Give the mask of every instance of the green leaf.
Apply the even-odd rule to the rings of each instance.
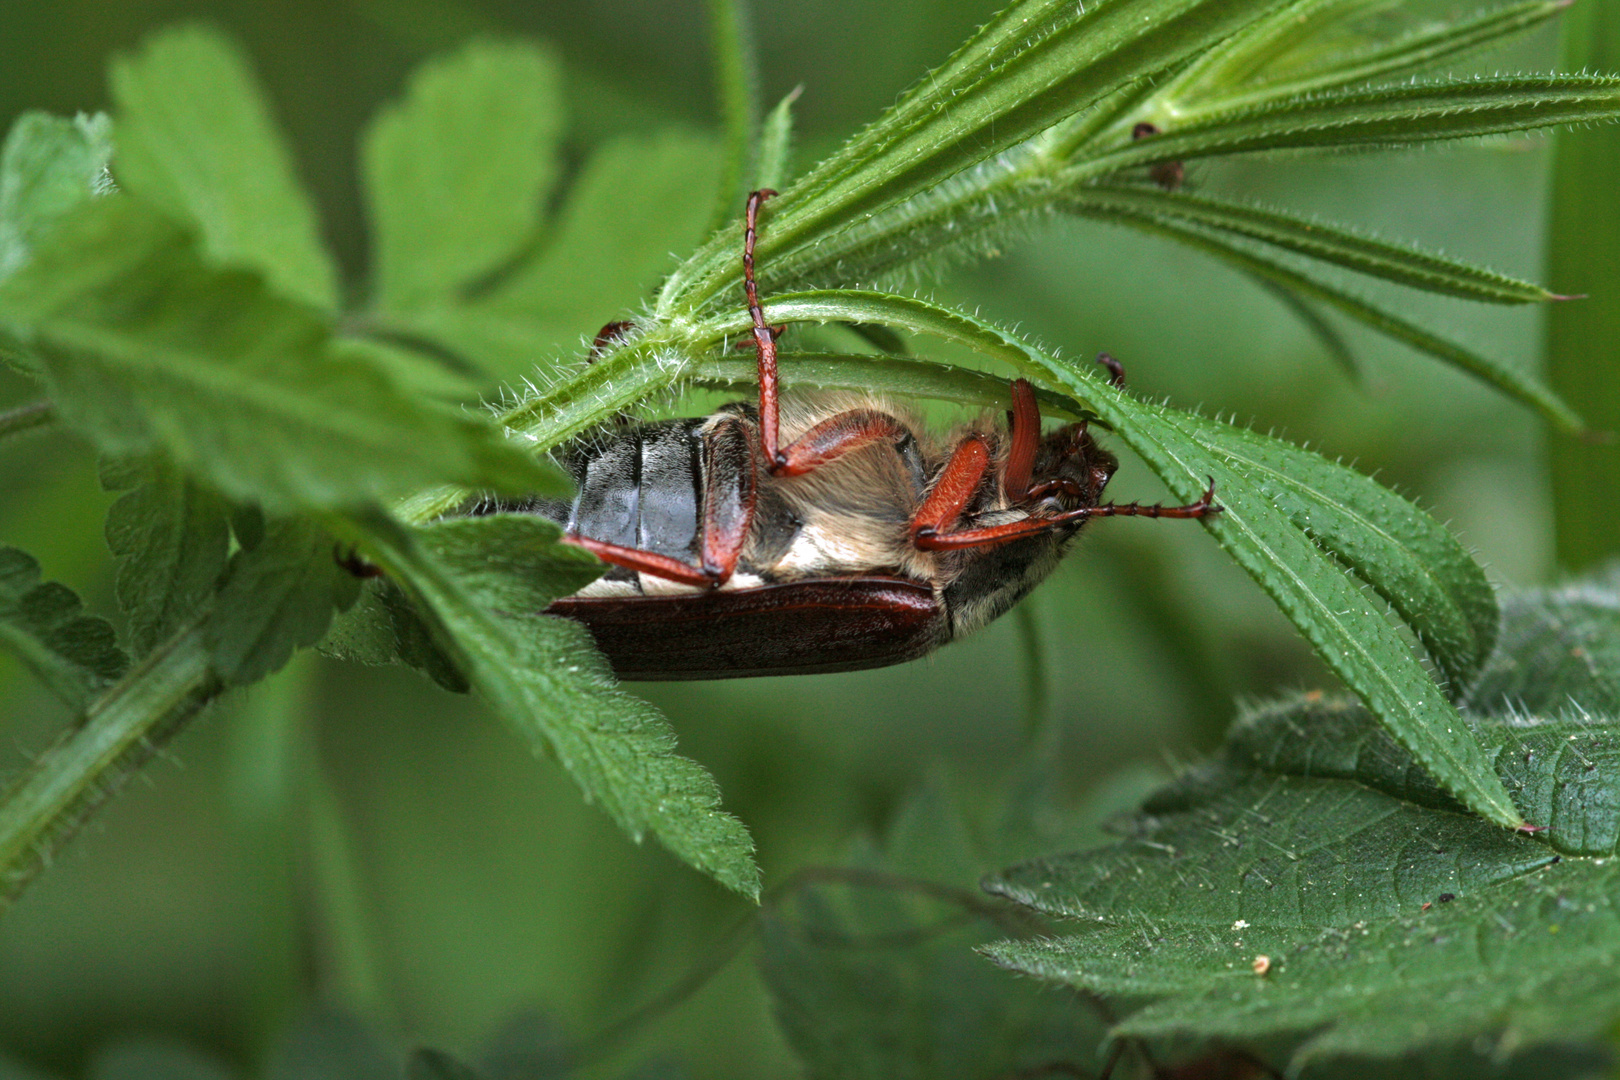
[[[1336,1054],[1386,1057],[1482,1038],[1500,1048],[1587,1037],[1608,1029],[1620,1015],[1620,980],[1612,969],[1620,938],[1613,856],[1620,837],[1620,723],[1582,713],[1551,720],[1522,713],[1478,721],[1479,733],[1528,819],[1553,825],[1537,839],[1504,833],[1460,811],[1360,709],[1309,695],[1252,711],[1238,723],[1221,755],[1149,799],[1114,846],[1032,861],[997,875],[991,890],[1049,914],[1080,919],[1067,936],[994,945],[988,953],[1008,967],[1141,1005],[1114,1034],[1244,1039],[1303,1034],[1290,1069]],[[1548,653],[1508,643],[1507,659],[1532,672]]]
[[[129,618],[131,647],[139,657],[199,613],[214,594],[225,568],[230,534],[227,506],[221,498],[187,479],[162,458],[153,458],[138,469],[137,486],[120,497],[108,511],[105,528],[107,543],[118,563],[116,587],[119,604]]]
[[[1497,650],[1468,695],[1468,708],[1491,715],[1521,713],[1553,715],[1572,709],[1604,716],[1620,716],[1620,570],[1555,589],[1509,595],[1504,601],[1501,637]]]
[[[1317,8],[1289,22],[1300,24],[1294,33],[1270,34],[1250,48],[1237,48],[1197,79],[1189,78],[1164,91],[1166,96],[1196,104],[1218,96],[1225,108],[1266,98],[1296,97],[1345,86],[1432,69],[1440,63],[1536,27],[1566,10],[1570,0],[1532,0],[1480,12],[1469,18],[1422,26],[1414,31],[1371,43],[1343,41],[1343,28],[1358,7],[1378,15],[1380,3],[1299,5]]]
[[[283,142],[245,59],[222,34],[191,24],[149,36],[139,52],[114,62],[109,78],[118,107],[116,173],[121,184],[200,233],[208,258],[220,264],[258,270],[278,293],[331,312],[338,304],[337,272],[321,241],[316,214],[295,176],[292,156]]]
[[[334,355],[324,326],[302,306],[272,296],[254,275],[204,267],[183,232],[126,197],[109,197],[83,207],[58,228],[30,265],[0,286],[0,315],[29,326],[63,418],[110,455],[138,455],[161,448],[184,470],[231,498],[277,511],[367,503],[445,481],[514,491],[565,490],[557,470],[544,466],[477,418],[411,400],[354,351]]]
[[[1576,124],[1607,122],[1620,118],[1620,76],[1537,76],[1458,79],[1330,93],[1227,110],[1217,107],[1189,111],[1184,119],[1154,138],[1138,140],[1086,158],[1075,170],[1090,178],[1163,161],[1282,149],[1324,149],[1348,146],[1398,146]]]
[[[82,614],[82,603],[72,591],[56,582],[41,583],[39,563],[17,548],[0,547],[0,647],[14,655],[63,701],[75,709],[120,677],[128,666],[128,658],[117,646],[116,632],[106,620]]]
[[[288,519],[269,522],[263,542],[235,554],[203,633],[213,668],[228,687],[251,684],[284,666],[295,650],[315,644],[325,635],[335,608],[347,609],[358,596],[358,581],[336,564],[332,537],[306,520]]]
[[[1211,230],[1163,217],[1133,216],[1122,220],[1126,224],[1162,235],[1222,259],[1272,283],[1327,303],[1347,316],[1413,348],[1444,360],[1532,409],[1566,433],[1578,433],[1586,428],[1580,416],[1539,380],[1517,368],[1460,345],[1343,288],[1296,269],[1233,238]],[[1118,212],[1103,216],[1105,220],[1120,221]]]
[[[828,238],[1034,136],[1123,88],[1182,64],[1187,58],[1239,29],[1258,14],[1279,6],[1281,0],[1125,0],[1084,6],[1064,0],[1018,0],[992,18],[942,66],[929,73],[879,119],[798,180],[772,206],[760,248],[764,281],[801,274],[797,258],[836,259],[836,251],[821,251]],[[733,236],[720,235],[696,254],[663,292],[664,311],[677,301],[696,308],[731,290],[740,277]]]
[[[1520,824],[1509,797],[1457,713],[1380,612],[1345,575],[1335,556],[1348,556],[1395,599],[1400,590],[1430,574],[1426,600],[1402,600],[1404,612],[1458,675],[1467,672],[1489,640],[1482,628],[1483,596],[1420,512],[1390,495],[1387,501],[1370,482],[1358,492],[1315,455],[1277,443],[1279,455],[1297,454],[1317,462],[1318,481],[1328,479],[1326,487],[1295,507],[1299,521],[1277,502],[1276,476],[1250,458],[1243,445],[1275,443],[1181,413],[1139,402],[1095,376],[1053,359],[1014,336],[974,318],[915,299],[864,292],[824,291],[777,296],[766,303],[766,317],[771,323],[805,321],[878,322],[955,341],[1014,366],[1021,374],[1059,388],[1092,410],[1153,468],[1178,500],[1193,502],[1212,476],[1224,512],[1202,522],[1228,552],[1275,601],[1323,659],[1439,780],[1474,810],[1505,826]],[[1304,531],[1321,527],[1326,551]],[[1449,566],[1429,564],[1442,551]]]
[[[767,189],[778,190],[786,186],[790,171],[790,157],[792,150],[794,122],[792,108],[804,89],[802,83],[782,99],[765,118],[761,128],[759,154],[753,189]],[[727,216],[727,222],[735,217],[735,205]]]
[[[408,312],[443,300],[512,260],[535,236],[544,203],[558,172],[558,144],[563,128],[562,92],[556,59],[532,44],[475,42],[452,54],[425,64],[412,75],[405,100],[382,111],[367,132],[362,149],[364,180],[374,238],[375,303],[385,312]]]
[[[356,524],[366,553],[412,594],[473,688],[535,751],[557,759],[586,794],[637,841],[649,830],[677,857],[745,896],[758,897],[759,877],[746,829],[721,809],[715,782],[695,763],[674,753],[674,736],[663,717],[648,704],[619,690],[581,624],[540,614],[551,600],[577,590],[601,573],[602,565],[575,549],[557,545],[560,529],[549,521],[526,514],[449,519],[408,533],[383,523]]]
[[[1114,183],[1078,186],[1069,197],[1080,212],[1107,220],[1126,218],[1219,230],[1390,281],[1436,293],[1491,303],[1514,304],[1561,299],[1542,287],[1415,248],[1376,240],[1335,224],[1313,220],[1277,210],[1206,197]]]
[[[437,341],[509,383],[524,383],[560,355],[579,354],[602,325],[635,309],[672,267],[671,252],[689,249],[702,237],[710,192],[717,181],[714,143],[707,138],[672,132],[646,137],[626,136],[607,143],[588,160],[540,251],[485,292],[468,301],[416,313],[400,323],[411,331]]]
[[[4,279],[27,261],[33,247],[58,219],[100,191],[106,180],[106,168],[111,152],[110,123],[105,115],[79,116],[70,120],[39,112],[25,112],[14,122],[0,151],[0,279]]]

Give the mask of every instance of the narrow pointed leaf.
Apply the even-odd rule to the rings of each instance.
[[[1581,417],[1541,381],[1523,371],[1447,339],[1345,289],[1258,253],[1243,241],[1182,222],[1145,216],[1132,216],[1123,223],[1168,237],[1220,258],[1248,272],[1330,305],[1349,317],[1415,349],[1437,357],[1470,374],[1530,408],[1565,433],[1580,433],[1586,428]],[[1121,221],[1118,210],[1105,220]]]
[[[20,549],[0,546],[0,647],[13,655],[65,703],[76,708],[121,676],[129,664],[127,656],[117,647],[117,636],[111,625],[103,619],[83,614],[81,601],[71,590],[56,582],[41,583],[39,563]]]
[[[1125,0],[1088,6],[1061,0],[1024,0],[1001,11],[949,60],[918,83],[889,112],[800,179],[780,198],[760,247],[764,267],[784,258],[1032,137],[1125,87],[1182,63],[1185,58],[1238,30],[1257,14],[1280,6],[1280,0]],[[727,237],[711,241],[665,291],[665,300],[702,304],[736,280],[739,273]]]
[[[1570,0],[1532,0],[1481,12],[1469,18],[1421,29],[1390,40],[1348,52],[1336,43],[1312,51],[1308,42],[1295,42],[1284,58],[1293,61],[1274,73],[1260,67],[1253,81],[1256,89],[1224,97],[1225,103],[1296,96],[1429,70],[1450,59],[1530,30],[1567,10]]]
[[[1224,512],[1203,522],[1225,549],[1273,599],[1328,664],[1438,780],[1473,810],[1504,826],[1520,825],[1516,810],[1475,740],[1448,701],[1373,603],[1345,574],[1335,557],[1317,545],[1268,490],[1268,478],[1215,440],[1200,440],[1203,421],[1131,398],[1088,371],[1084,374],[983,321],[917,299],[870,293],[826,291],[775,297],[764,306],[770,321],[870,321],[945,337],[1012,364],[1022,373],[1062,389],[1090,408],[1151,466],[1179,500],[1193,502],[1212,476]],[[1362,534],[1368,556],[1397,546]],[[1447,634],[1430,625],[1424,633]],[[1452,583],[1466,594],[1468,585]],[[1413,522],[1422,515],[1412,507]]]
[[[111,73],[112,92],[118,107],[115,171],[121,184],[161,208],[169,217],[198,229],[208,256],[219,263],[259,270],[280,294],[330,311],[337,306],[338,281],[335,267],[321,240],[316,212],[296,178],[292,155],[284,143],[248,64],[232,43],[216,32],[194,24],[160,32],[147,39],[139,51],[114,63]]]
[[[1386,280],[1432,292],[1490,303],[1515,304],[1552,300],[1558,297],[1538,285],[1406,245],[1394,244],[1363,236],[1337,224],[1308,219],[1284,211],[1184,193],[1172,193],[1153,188],[1115,184],[1077,186],[1068,198],[1079,211],[1101,219],[1132,218],[1219,230]]]
[[[1098,176],[1163,161],[1280,149],[1323,149],[1352,146],[1390,147],[1620,119],[1620,76],[1547,76],[1462,79],[1331,93],[1227,111],[1193,112],[1177,126],[1151,139],[1139,140],[1078,163],[1087,176]]]
[[[765,118],[761,127],[759,155],[753,187],[757,189],[780,189],[786,186],[790,171],[790,156],[792,152],[794,131],[793,106],[803,91],[802,84],[785,96]],[[731,206],[726,220],[731,220],[735,213],[735,206]]]
[[[602,573],[602,563],[556,543],[561,529],[542,518],[520,515],[493,516],[451,519],[408,533],[382,522],[360,526],[365,552],[413,594],[474,689],[536,752],[555,758],[594,802],[636,841],[649,831],[679,858],[747,897],[758,897],[759,878],[750,838],[742,824],[719,808],[719,789],[700,765],[674,753],[675,740],[666,720],[650,705],[616,688],[604,660],[592,648],[588,632],[579,623],[540,614],[552,598],[570,593]]]
[[[367,203],[374,239],[376,304],[386,312],[410,311],[449,295],[502,266],[534,240],[544,202],[559,169],[558,144],[563,128],[562,91],[556,61],[548,54],[530,44],[477,42],[447,57],[427,63],[413,75],[404,101],[382,110],[365,136],[362,152]]]
[[[184,233],[128,197],[114,196],[86,205],[58,227],[30,265],[0,286],[0,318],[30,328],[63,418],[112,455],[137,455],[161,448],[184,469],[230,497],[276,510],[366,503],[445,481],[513,490],[564,489],[562,478],[477,418],[413,400],[358,354],[329,352],[327,328],[304,306],[271,295],[257,276],[205,266]]]

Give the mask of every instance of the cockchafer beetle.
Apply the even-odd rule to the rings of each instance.
[[[1101,502],[1118,462],[1078,422],[1043,435],[1034,390],[1023,378],[1012,381],[1009,419],[984,416],[945,439],[931,434],[894,404],[873,396],[778,394],[776,339],[759,303],[753,263],[760,204],[776,193],[762,189],[747,198],[743,255],[745,287],[758,363],[759,401],[727,404],[712,415],[621,426],[558,453],[578,488],[572,500],[481,501],[470,513],[533,512],[564,524],[566,539],[613,566],[606,575],[547,610],[583,622],[623,679],[666,680],[816,673],[877,667],[914,659],[997,618],[1052,572],[1086,520],[1103,516],[1198,518],[1218,512],[1212,482],[1198,502],[1179,507]],[[627,328],[609,323],[593,352]],[[1113,380],[1122,383],[1123,369],[1105,355]]]

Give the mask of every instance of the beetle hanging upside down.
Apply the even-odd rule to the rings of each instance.
[[[584,622],[623,679],[697,679],[856,670],[911,660],[1002,615],[1053,570],[1085,521],[1102,516],[1198,518],[1219,512],[1211,485],[1198,502],[1180,507],[1117,505],[1100,501],[1118,461],[1091,438],[1082,422],[1043,435],[1034,390],[1022,379],[1013,381],[1009,421],[985,417],[948,440],[940,440],[874,397],[778,395],[775,335],[759,305],[754,270],[756,220],[767,189],[748,197],[743,262],[759,370],[759,403],[734,402],[712,415],[624,427],[559,455],[579,488],[572,501],[485,502],[475,512],[515,511],[541,514],[565,525],[566,539],[614,566],[605,576],[547,610]],[[1124,372],[1104,356],[1116,384]]]

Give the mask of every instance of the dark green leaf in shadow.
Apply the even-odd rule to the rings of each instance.
[[[424,1047],[412,1053],[406,1063],[405,1080],[481,1080],[482,1074],[443,1051]]]
[[[87,1080],[231,1080],[236,1074],[214,1058],[187,1044],[167,1039],[147,1038],[115,1043],[94,1053],[86,1072]]]
[[[233,44],[215,31],[191,24],[149,36],[139,51],[114,62],[109,80],[118,106],[115,172],[121,184],[200,233],[207,256],[218,264],[258,270],[279,294],[330,311],[338,306],[338,273],[321,240],[316,212],[296,178],[292,155],[284,143],[249,66]]]
[[[400,1065],[372,1032],[350,1015],[330,1009],[315,1009],[299,1018],[276,1046],[264,1071],[264,1080],[399,1080],[402,1071]]]
[[[1499,646],[1467,696],[1469,709],[1491,715],[1519,713],[1557,715],[1572,709],[1602,716],[1620,716],[1620,569],[1612,568],[1606,573],[1560,588],[1510,594],[1503,603],[1503,622]]]
[[[295,650],[313,645],[325,635],[335,609],[349,608],[358,594],[359,582],[336,563],[332,537],[305,519],[282,519],[269,521],[263,541],[252,549],[241,549],[233,556],[214,609],[203,629],[213,668],[227,686],[249,685],[283,666]]]
[[[365,137],[361,158],[374,241],[375,304],[384,312],[408,312],[442,301],[507,263],[534,239],[542,209],[558,171],[558,143],[563,127],[562,93],[556,60],[533,44],[475,42],[448,56],[428,62],[413,74],[404,100],[381,111]]]
[[[85,704],[92,696],[118,679],[128,667],[128,657],[118,648],[116,632],[106,620],[83,614],[81,601],[71,590],[56,582],[41,583],[39,562],[17,548],[0,547],[0,647],[11,653],[65,703],[75,709]]]
[[[97,193],[106,182],[106,166],[111,153],[110,124],[105,115],[79,116],[71,120],[39,112],[26,112],[15,120],[0,151],[0,280],[26,262],[33,247],[58,219]]]
[[[333,355],[325,326],[304,307],[271,295],[255,275],[204,267],[184,233],[127,197],[111,196],[83,207],[57,229],[29,265],[0,286],[0,316],[30,327],[62,416],[106,453],[132,456],[161,448],[185,470],[232,498],[277,511],[372,502],[446,480],[513,491],[562,490],[563,478],[475,417],[414,400],[354,351]]]
[[[213,595],[224,571],[230,535],[228,508],[221,498],[186,478],[166,460],[156,457],[136,466],[132,490],[127,491],[109,509],[105,526],[106,541],[118,564],[116,587],[118,600],[129,619],[131,649],[138,658],[197,614]],[[108,487],[128,487],[123,482]]]
[[[573,592],[601,574],[602,565],[578,550],[558,545],[559,527],[535,516],[505,514],[446,520],[409,532],[379,521],[359,526],[366,552],[411,593],[476,693],[537,752],[557,759],[592,800],[636,840],[651,831],[674,855],[743,895],[758,897],[759,878],[750,838],[740,822],[719,809],[719,789],[701,766],[674,753],[674,736],[665,719],[648,704],[616,688],[608,668],[580,623],[540,614],[552,599]]]

